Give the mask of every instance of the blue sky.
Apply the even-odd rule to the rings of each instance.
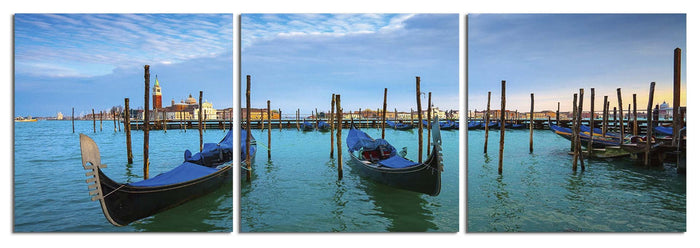
[[[14,19],[15,116],[55,116],[58,111],[70,116],[71,108],[75,107],[76,114],[87,114],[93,108],[97,111],[124,104],[124,98],[130,98],[130,108],[143,107],[144,91],[144,65],[150,64],[151,89],[157,75],[162,88],[164,105],[169,107],[171,99],[179,102],[191,94],[196,98],[200,90],[204,92],[204,99],[213,103],[215,108],[224,108],[233,106],[233,16],[229,14],[192,15],[188,14],[134,14],[128,15],[106,14],[15,14]]]
[[[303,115],[308,115],[317,107],[319,112],[330,110],[331,94],[341,94],[341,105],[346,110],[373,109],[382,108],[383,89],[388,88],[387,104],[390,111],[396,108],[400,111],[416,110],[415,77],[421,76],[421,90],[426,93],[421,106],[427,106],[427,92],[431,92],[434,105],[442,109],[459,109],[459,16],[454,14],[419,15],[407,14],[342,14],[338,15],[318,14],[242,14],[241,22],[241,106],[245,108],[245,76],[251,74],[251,106],[264,107],[269,99],[273,109],[281,108],[284,115],[288,114],[292,117],[298,107]]]
[[[656,82],[654,103],[672,102],[673,76],[673,49],[682,48],[682,106],[685,106],[686,56],[686,17],[682,14],[468,14],[468,109],[486,109],[487,92],[492,91],[491,108],[500,109],[501,80],[507,80],[507,110],[530,111],[530,93],[535,93],[535,110],[556,110],[557,102],[561,102],[561,111],[571,111],[573,96],[580,88],[584,88],[584,109],[590,109],[590,88],[595,88],[595,109],[602,110],[603,96],[607,95],[612,106],[617,106],[616,88],[621,88],[624,110],[632,100],[632,94],[637,93],[637,107],[646,109],[650,82]]]

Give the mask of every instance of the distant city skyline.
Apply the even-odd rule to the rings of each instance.
[[[151,91],[157,75],[163,94],[163,105],[168,106],[172,100],[179,102],[191,95],[198,98],[200,89],[204,94],[203,98],[219,109],[233,107],[233,14],[228,14],[15,14],[14,19],[14,104],[15,116],[54,116],[59,112],[70,117],[71,108],[75,107],[76,114],[109,109],[113,106],[124,106],[124,98],[130,98],[130,108],[144,108],[144,65],[150,65]]]
[[[416,108],[415,76],[421,77],[422,108],[428,108],[428,92],[432,92],[433,105],[444,110],[459,110],[459,16],[455,14],[242,14],[241,19],[241,107],[245,107],[246,74],[251,76],[251,108],[266,108],[266,101],[270,100],[272,109],[282,109],[283,115],[294,114],[298,108],[302,114],[309,114],[317,108],[319,112],[329,111],[332,94],[341,94],[341,107],[348,111],[382,108],[384,87],[388,89],[387,98],[387,110],[409,111]]]
[[[571,111],[573,96],[580,88],[584,88],[584,110],[590,111],[590,89],[595,87],[595,111],[602,111],[604,96],[608,96],[612,108],[618,106],[616,89],[621,88],[624,110],[632,103],[632,94],[637,94],[637,110],[647,109],[650,82],[656,82],[654,104],[668,103],[672,106],[673,76],[673,56],[675,47],[682,50],[681,106],[686,106],[686,14],[468,14],[468,110],[486,110],[487,92],[491,90],[491,109],[500,109],[501,80],[506,80],[507,109],[522,112],[530,111],[530,93],[534,93],[534,111],[556,110],[558,101],[561,105],[561,111]]]

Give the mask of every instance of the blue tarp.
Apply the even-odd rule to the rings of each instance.
[[[246,147],[247,131],[243,129],[241,131],[240,141],[241,149],[240,148],[241,154],[241,162],[244,162],[246,158],[245,147]],[[251,157],[255,157],[257,147],[256,147],[254,138],[251,133],[251,140],[250,151]]]
[[[412,128],[412,125],[410,124],[402,123],[398,123],[391,121],[387,120],[386,123],[389,127],[396,129],[405,129]]]
[[[218,169],[199,165],[193,163],[185,162],[184,163],[170,171],[160,174],[155,177],[145,180],[128,184],[128,185],[132,186],[141,187],[150,187],[168,185],[189,181],[209,175],[218,171]]]
[[[379,161],[379,164],[386,167],[393,168],[404,168],[412,166],[419,164],[418,163],[408,160],[399,156],[392,156],[384,160]]]
[[[374,150],[382,146],[391,150],[391,156],[396,156],[396,149],[384,139],[373,139],[368,135],[362,131],[354,128],[350,128],[346,141],[347,147],[348,145],[349,152],[353,152],[358,151],[362,149],[367,150]]]
[[[323,121],[319,121],[318,124],[318,129],[330,129],[330,124],[326,123],[328,122]]]
[[[312,130],[314,129],[314,125],[313,124],[306,121],[304,121],[301,126],[303,130]]]
[[[673,127],[656,126],[658,127],[654,127],[654,131],[659,134],[667,136],[672,136],[673,134]]]
[[[188,149],[185,153],[185,161],[207,166],[212,166],[220,164],[224,162],[232,160],[233,146],[233,141],[232,130],[229,130],[225,137],[218,143],[207,143],[203,144],[203,148],[201,152],[191,155],[191,153]]]

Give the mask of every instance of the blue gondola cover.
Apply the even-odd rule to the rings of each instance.
[[[218,161],[226,161],[232,159],[233,147],[233,141],[232,130],[229,130],[225,137],[218,143],[207,143],[203,144],[202,151],[191,156],[191,153],[188,149],[185,153],[185,161],[194,163],[202,165],[212,165]]]
[[[353,152],[358,151],[362,149],[367,150],[375,150],[381,146],[385,146],[391,150],[390,156],[395,156],[397,152],[395,148],[384,139],[373,139],[368,135],[362,131],[351,127],[346,140],[347,147],[348,145],[349,152]]]
[[[418,163],[408,160],[399,156],[392,156],[388,158],[380,161],[379,160],[379,164],[386,167],[393,168],[404,168],[412,166],[419,164]]]
[[[199,165],[192,163],[188,162],[184,162],[184,163],[170,171],[160,174],[152,178],[141,181],[128,184],[128,185],[138,187],[151,187],[169,185],[180,183],[188,181],[209,175],[218,171],[218,169]]]

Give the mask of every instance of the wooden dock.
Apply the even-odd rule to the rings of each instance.
[[[149,121],[150,130],[163,130],[165,127],[165,130],[176,129],[199,129],[198,120],[158,120],[156,121]],[[215,119],[213,120],[209,120],[203,121],[203,129],[226,129],[230,128],[231,122],[230,120]],[[143,130],[144,124],[143,120],[131,120],[129,123],[131,130]]]

